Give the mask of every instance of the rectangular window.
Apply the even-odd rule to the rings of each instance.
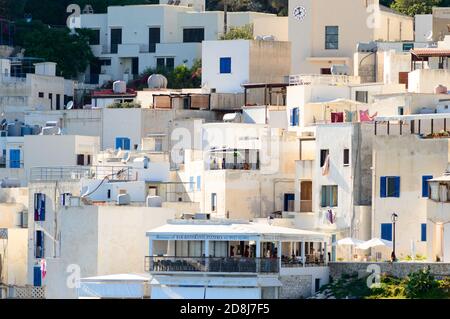
[[[118,53],[118,45],[121,44],[122,44],[122,29],[120,28],[115,28],[111,29],[111,40],[110,44],[111,48],[111,53]]]
[[[61,106],[61,98],[60,94],[56,94],[56,110],[60,110]]]
[[[231,72],[231,57],[221,57],[220,60],[220,73],[223,74],[230,74]]]
[[[299,122],[299,108],[297,107],[292,109],[291,110],[291,126],[298,126]]]
[[[183,30],[183,42],[196,42],[201,43],[204,39],[204,28],[187,28]]]
[[[396,197],[396,198],[400,197],[400,177],[398,176],[381,176],[380,179],[380,196],[381,198],[392,197]]]
[[[339,47],[338,42],[339,44],[339,27],[337,26],[326,26],[325,29],[325,49],[330,49],[337,50]]]
[[[431,175],[424,175],[426,176],[422,176],[422,197],[424,197],[428,198],[429,196],[429,189],[428,180],[432,179],[434,177]]]
[[[166,65],[167,71],[168,69],[170,71],[174,69],[174,58],[166,58]]]
[[[421,240],[422,242],[426,242],[427,240],[427,225],[426,223],[422,223],[421,226]]]
[[[382,223],[381,226],[381,239],[389,241],[392,241],[392,224],[390,223]]]
[[[39,230],[37,232],[36,230],[35,247],[35,257],[38,258],[44,258],[45,249],[44,244],[44,232]]]
[[[45,221],[45,209],[46,199],[45,194],[39,193],[35,193],[34,196],[34,220],[37,221]]]
[[[157,69],[164,69],[165,67],[165,59],[163,58],[157,58],[156,61]]]
[[[116,141],[115,146],[116,149],[129,150],[131,146],[130,139],[125,137],[116,137]]]
[[[355,98],[356,101],[359,102],[364,103],[368,103],[368,91],[356,91]]]
[[[89,35],[89,44],[92,45],[99,45],[100,43],[100,30],[98,29],[92,29],[89,31],[91,31]]]
[[[292,212],[296,209],[294,208],[295,202],[295,194],[291,194],[293,193],[289,194],[284,194],[284,211],[288,212]]]
[[[327,149],[322,149],[324,150],[320,150],[320,167],[323,167],[325,164],[326,159],[329,154],[329,150]]]
[[[343,165],[345,166],[349,166],[350,162],[349,153],[349,149],[344,149],[343,154]]]
[[[190,176],[189,181],[189,188],[191,192],[194,191],[194,177],[192,176]]]
[[[337,207],[338,205],[338,186],[336,185],[323,185],[322,188],[321,207]]]
[[[158,152],[162,152],[163,146],[163,139],[161,138],[155,138],[155,151]]]
[[[149,52],[152,53],[156,52],[156,44],[159,43],[160,43],[160,28],[158,27],[153,27],[149,28]]]
[[[111,59],[109,58],[110,59],[106,58],[102,58],[104,59],[100,59],[99,62],[101,66],[111,66]]]
[[[39,92],[38,95],[39,98],[44,98],[44,93],[43,92]]]
[[[217,194],[215,193],[211,193],[211,211],[216,211],[217,207]]]
[[[84,166],[84,154],[77,154],[77,165],[82,166]]]
[[[398,115],[404,115],[404,107],[398,107]]]
[[[200,191],[201,189],[201,176],[197,176],[197,191]]]

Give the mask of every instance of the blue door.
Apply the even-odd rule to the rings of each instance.
[[[288,212],[289,211],[294,211],[295,194],[284,194],[284,211]]]
[[[20,150],[18,149],[10,149],[10,168],[20,168]]]
[[[39,265],[35,265],[37,266],[34,266],[33,271],[34,276],[33,277],[33,282],[34,286],[40,286],[42,285],[41,268]]]

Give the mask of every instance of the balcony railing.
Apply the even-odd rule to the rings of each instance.
[[[230,273],[279,273],[279,258],[243,258],[237,257],[235,258],[229,257],[170,257],[166,256],[162,257],[152,256],[145,256],[145,270],[149,272],[207,272]]]
[[[126,166],[63,166],[59,167],[37,167],[31,168],[30,175],[30,181],[57,181],[55,180],[63,181],[78,180],[82,178],[95,179],[102,179],[107,177],[111,180],[117,180],[126,181],[135,180],[135,176],[131,175],[130,167]]]

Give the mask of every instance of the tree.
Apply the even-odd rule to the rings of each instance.
[[[191,88],[200,88],[201,84],[201,60],[195,60],[193,64],[190,68],[183,64],[176,67],[172,70],[165,68],[149,68],[144,71],[137,80],[130,82],[128,86],[131,88],[139,90],[146,87],[149,76],[153,74],[162,74],[167,78],[168,82],[168,88],[174,89]]]
[[[252,24],[248,24],[240,27],[231,27],[227,34],[221,36],[220,39],[223,40],[227,40],[244,39],[251,40],[254,38],[253,35],[253,26]]]
[[[396,0],[391,4],[391,8],[401,13],[411,16],[418,14],[427,14],[432,12],[432,6],[439,6],[442,0]]]
[[[20,46],[25,49],[25,54],[30,57],[44,58],[47,61],[57,62],[57,74],[66,78],[75,78],[79,73],[84,72],[88,65],[94,58],[88,42],[90,30],[82,29],[77,30],[76,34],[72,34],[68,28],[53,28],[40,22],[35,21],[28,23],[24,21],[18,21],[16,24],[16,45]]]

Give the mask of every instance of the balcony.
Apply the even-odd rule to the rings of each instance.
[[[167,256],[161,257],[157,257],[145,256],[145,270],[149,272],[203,272],[226,273],[279,273],[279,258],[269,258],[219,257],[171,257]]]
[[[65,181],[78,180],[82,178],[95,179],[102,179],[107,177],[111,180],[115,180],[128,181],[135,180],[135,176],[132,177],[131,168],[127,166],[63,166],[59,167],[33,167],[30,171],[30,180],[35,182],[42,181]]]

